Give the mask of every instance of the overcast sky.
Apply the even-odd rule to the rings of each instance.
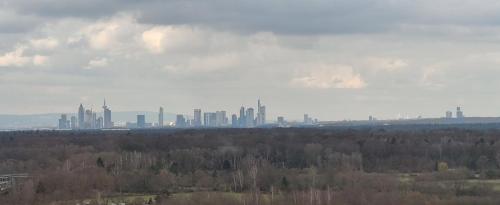
[[[169,112],[191,114],[193,108],[200,108],[204,111],[226,110],[230,113],[236,113],[241,105],[255,107],[258,97],[266,104],[269,119],[281,115],[289,119],[300,119],[305,112],[322,120],[367,119],[369,114],[381,118],[443,116],[446,110],[454,110],[457,105],[462,106],[466,116],[500,116],[500,1],[494,0],[285,0],[104,0],[0,0],[0,114],[19,114],[76,112],[79,103],[96,108],[100,107],[104,97],[114,111],[156,110],[162,105]]]

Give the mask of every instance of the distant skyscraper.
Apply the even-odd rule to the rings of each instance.
[[[217,116],[216,113],[210,112],[206,113],[204,113],[204,126],[207,127],[216,127],[216,120]]]
[[[453,113],[450,111],[446,111],[446,116],[445,114],[446,118],[448,118],[449,119],[453,117]]]
[[[180,114],[176,116],[176,122],[175,126],[178,127],[183,128],[181,127],[186,127],[186,120],[184,116]]]
[[[194,113],[193,126],[196,127],[201,127],[202,125],[201,113],[201,109],[194,109]]]
[[[164,125],[164,111],[163,107],[160,107],[159,109],[158,124],[159,127],[163,127]]]
[[[456,117],[459,119],[464,118],[463,111],[461,111],[461,107],[457,107],[456,113]]]
[[[264,106],[262,106],[260,110],[260,116],[261,122],[260,122],[261,124],[259,125],[263,125],[266,124],[266,107]]]
[[[103,122],[103,128],[112,128],[113,126],[113,124],[111,120],[112,120],[111,117],[111,111],[107,105],[106,106],[106,102],[104,99],[104,104],[102,108],[103,108],[103,113],[104,117]]]
[[[246,127],[253,127],[255,126],[254,119],[255,119],[254,116],[254,109],[252,108],[248,108],[246,112]]]
[[[83,129],[85,128],[85,112],[84,108],[82,104],[80,104],[78,111],[78,128]]]
[[[216,121],[215,123],[217,127],[225,126],[227,123],[226,111],[216,111]]]
[[[71,129],[77,129],[78,127],[77,123],[77,119],[74,115],[73,117],[72,115],[70,123]]]
[[[246,127],[246,122],[245,107],[242,106],[240,109],[239,125],[241,127]]]
[[[209,113],[209,127],[216,127],[216,113]]]
[[[239,126],[238,118],[236,114],[233,114],[231,117],[231,125],[234,129],[235,128]]]
[[[258,102],[257,113],[256,124],[257,126],[264,125],[266,122],[266,113],[265,115],[266,111],[265,106],[262,106],[259,98]]]
[[[137,128],[145,128],[146,124],[145,117],[145,115],[137,115]]]

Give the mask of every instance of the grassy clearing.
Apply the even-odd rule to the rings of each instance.
[[[118,196],[106,197],[101,200],[102,203],[107,205],[113,203],[117,204],[118,203],[124,203],[128,204],[133,202],[142,201],[146,202],[150,200],[150,199],[154,200],[156,196],[157,195],[146,194],[148,195],[143,195],[137,194],[139,195],[128,195]]]
[[[500,179],[492,179],[486,180],[476,179],[472,179],[470,180],[466,180],[467,183],[472,185],[479,184],[485,184],[491,186],[494,191],[500,192]]]

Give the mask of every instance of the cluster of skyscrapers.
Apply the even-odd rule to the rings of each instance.
[[[253,107],[247,108],[242,106],[240,109],[239,116],[236,114],[231,115],[231,122],[229,119],[226,111],[204,112],[203,114],[201,109],[194,109],[193,118],[192,120],[186,119],[185,115],[177,115],[175,125],[177,127],[223,127],[246,128],[257,127],[262,126],[266,124],[266,107],[260,104],[262,103],[258,99],[257,110],[256,115]]]
[[[204,112],[200,109],[194,109],[193,117],[181,114],[176,115],[174,123],[168,125],[169,127],[186,128],[248,128],[269,126],[266,120],[266,108],[259,99],[257,102],[257,110],[252,107],[245,108],[243,105],[240,109],[239,113],[233,114],[229,116],[227,112],[222,110],[211,112]],[[111,119],[111,111],[104,100],[102,116],[98,116],[98,114],[91,109],[85,109],[81,103],[76,116],[72,116],[68,121],[68,115],[62,114],[59,120],[59,129],[101,129],[114,128],[115,126]],[[137,128],[141,129],[146,128],[162,128],[166,126],[164,118],[164,109],[160,106],[158,114],[158,121],[154,123],[150,123],[146,122],[146,114],[141,114],[137,115],[136,122],[128,122],[115,128]],[[313,119],[305,113],[303,125],[311,125],[317,123],[317,119]],[[271,126],[287,127],[288,125],[284,117],[277,117],[277,124]]]
[[[103,116],[98,117],[96,112],[91,109],[85,109],[81,103],[78,109],[77,116],[72,116],[69,121],[66,114],[62,114],[59,120],[59,129],[94,129],[111,128],[114,126],[111,120],[111,112],[110,108],[106,105],[106,101],[104,99],[103,110]]]

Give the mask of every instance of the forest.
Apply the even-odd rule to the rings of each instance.
[[[103,131],[17,131],[0,133],[0,175],[22,173],[30,176],[16,181],[16,186],[0,191],[0,204],[50,204],[58,205],[95,204],[107,205],[114,204],[177,204],[181,205],[202,204],[282,205],[289,204],[304,205],[423,204],[500,204],[500,127],[479,125],[471,126],[442,126],[407,125],[403,126],[370,126],[348,127],[247,129],[166,129]]]

